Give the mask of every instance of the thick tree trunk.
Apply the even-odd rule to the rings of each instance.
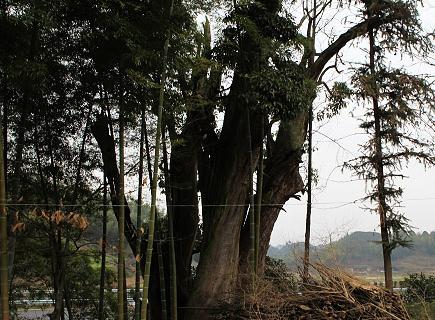
[[[178,291],[177,295],[179,307],[186,307],[192,283],[191,268],[192,255],[198,228],[199,219],[198,212],[197,162],[197,152],[198,144],[196,140],[196,135],[192,133],[193,130],[192,125],[188,125],[183,131],[181,136],[185,139],[185,144],[173,144],[171,149],[170,160],[170,165],[171,189],[173,208],[173,224],[176,266]],[[180,318],[182,319],[183,309],[179,309]]]
[[[236,78],[231,102],[227,110],[223,128],[215,154],[215,158],[211,160],[207,183],[201,191],[203,208],[203,246],[197,272],[198,276],[195,282],[193,291],[189,301],[189,308],[186,319],[207,319],[210,315],[208,308],[213,308],[222,300],[227,299],[226,295],[234,291],[238,277],[239,263],[239,244],[241,228],[246,214],[245,205],[249,188],[250,160],[250,151],[247,142],[248,125],[251,125],[252,142],[253,166],[257,162],[261,140],[257,129],[262,124],[260,115],[251,115],[251,124],[247,122],[248,107],[239,102],[238,94],[244,90],[244,83]]]

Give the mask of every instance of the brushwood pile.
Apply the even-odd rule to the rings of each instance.
[[[298,288],[286,278],[280,280],[276,277],[268,277],[264,280],[259,281],[252,292],[240,292],[227,301],[223,303],[218,314],[216,314],[216,319],[226,319],[239,320],[256,319],[261,320],[306,319],[345,319],[386,320],[396,319],[405,320],[410,319],[400,295],[370,284],[336,268],[331,268],[321,264],[312,264],[310,273],[303,285]]]

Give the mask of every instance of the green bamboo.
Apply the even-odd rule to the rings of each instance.
[[[261,142],[259,160],[257,171],[257,182],[256,187],[257,195],[255,209],[255,273],[258,274],[259,256],[260,234],[260,220],[261,216],[262,196],[263,183],[264,169],[264,148],[263,144],[264,136],[264,117],[262,114],[261,119],[261,126],[260,128]]]
[[[162,316],[162,320],[168,320],[167,310],[166,285],[164,269],[164,261],[161,246],[161,238],[159,235],[159,231],[157,227],[155,234],[157,245],[156,245],[158,261],[159,273],[160,290],[161,304]],[[144,124],[144,134],[145,150],[147,161],[148,173],[149,177],[149,181],[153,181],[152,177],[151,160],[148,137],[146,125],[146,121]]]
[[[256,232],[255,219],[255,214],[254,209],[255,203],[253,185],[253,177],[254,171],[252,149],[252,138],[250,124],[250,111],[251,110],[247,109],[247,130],[249,161],[249,200],[250,198],[248,217],[249,215],[250,243],[250,251],[249,255],[250,263],[250,270],[253,286],[255,283],[255,279],[256,275],[255,271],[256,267],[255,257],[256,247],[256,241],[255,237]]]
[[[3,137],[3,130],[0,129],[0,262],[0,272],[1,308],[2,320],[9,320],[9,294],[8,271],[8,248],[7,225],[6,197],[5,174],[4,166]]]
[[[149,219],[149,223],[147,247],[145,265],[143,280],[143,298],[141,308],[141,320],[147,320],[147,309],[151,262],[152,257],[154,236],[157,193],[157,186],[159,165],[160,147],[160,142],[162,127],[163,106],[165,85],[167,73],[167,60],[170,34],[169,30],[164,45],[162,63],[162,70],[160,82],[160,86],[158,110],[157,127],[155,139],[155,155],[153,167],[152,196],[151,194],[151,207]],[[171,2],[169,16],[172,17],[173,5],[173,0]]]
[[[155,233],[156,241],[157,256],[158,258],[159,276],[160,292],[161,302],[162,320],[168,320],[167,309],[166,286],[164,267],[164,261],[162,252],[161,241],[159,234],[158,227]],[[158,212],[157,215],[158,216]],[[158,221],[158,217],[157,218]]]
[[[98,320],[104,320],[104,295],[105,291],[106,269],[106,260],[107,238],[107,187],[106,176],[104,173],[103,180],[103,215],[102,219],[103,227],[102,241],[101,258],[100,284],[99,293],[98,318]]]
[[[173,320],[177,320],[178,316],[177,307],[178,306],[177,299],[177,275],[176,266],[175,245],[174,240],[173,221],[173,217],[172,196],[170,186],[170,178],[168,162],[166,143],[165,134],[165,130],[162,131],[163,149],[163,155],[165,184],[166,198],[168,218],[168,226],[170,246],[170,273],[171,311],[171,315]]]
[[[124,320],[124,245],[124,231],[125,219],[124,196],[124,111],[123,100],[122,85],[120,88],[120,99],[119,122],[119,160],[120,164],[119,195],[119,206],[120,206],[118,222],[118,232],[119,236],[118,251],[118,290],[117,294],[118,300],[118,320]]]
[[[144,163],[144,147],[145,125],[145,108],[142,108],[141,115],[141,131],[140,140],[139,163],[139,181],[138,185],[137,208],[137,219],[136,223],[137,227],[136,254],[135,284],[135,319],[140,320],[140,290],[141,272],[140,263],[141,247],[142,233],[141,229],[142,219],[142,191]]]

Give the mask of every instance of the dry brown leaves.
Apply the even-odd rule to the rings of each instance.
[[[53,211],[39,210],[35,210],[31,213],[35,216],[46,220],[58,225],[64,224],[69,225],[80,230],[85,230],[89,226],[89,222],[86,217],[85,217],[79,213],[75,212],[70,212],[66,213],[60,210]]]

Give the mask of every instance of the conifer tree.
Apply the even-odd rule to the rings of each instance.
[[[415,160],[427,165],[435,164],[434,144],[426,134],[434,108],[435,94],[433,89],[424,77],[413,75],[400,68],[392,68],[386,65],[388,52],[402,50],[402,54],[411,53],[418,50],[424,54],[429,45],[419,29],[418,20],[412,26],[399,26],[395,29],[372,28],[368,33],[369,43],[369,62],[357,70],[351,81],[353,88],[349,89],[342,85],[340,90],[335,91],[364,104],[367,108],[361,127],[369,136],[369,140],[361,147],[363,155],[346,163],[345,167],[352,169],[358,176],[371,183],[373,190],[365,197],[377,206],[371,209],[379,215],[384,266],[385,285],[388,289],[393,290],[393,282],[391,253],[396,247],[409,245],[409,234],[411,229],[405,214],[398,209],[403,190],[397,184],[397,180],[405,178],[402,170],[410,160]],[[377,14],[378,7],[374,1],[366,10],[369,18]]]

